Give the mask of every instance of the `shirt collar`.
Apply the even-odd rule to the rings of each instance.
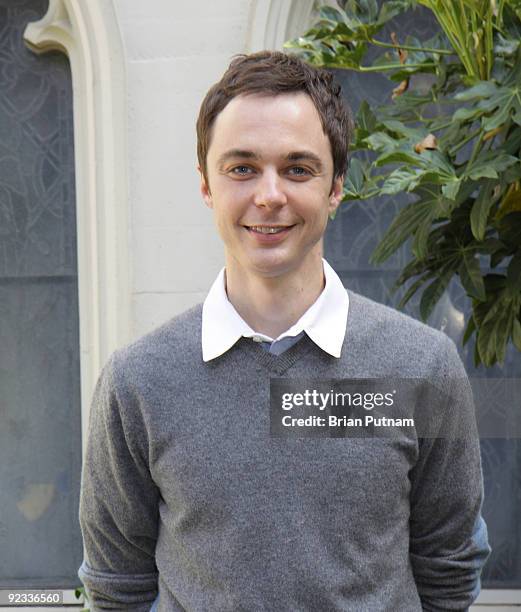
[[[323,265],[326,286],[317,299],[295,324],[274,340],[289,336],[295,336],[304,331],[315,344],[334,357],[340,358],[346,328],[349,304],[348,294],[339,277],[324,258]],[[258,336],[265,340],[274,341],[269,337],[254,331],[242,318],[228,299],[225,289],[225,268],[223,267],[214,282],[203,304],[202,315],[202,346],[203,360],[208,361],[221,355],[231,348],[242,336],[249,337]]]

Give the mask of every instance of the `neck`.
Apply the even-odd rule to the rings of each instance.
[[[266,277],[231,262],[227,261],[225,276],[227,297],[242,318],[255,331],[275,339],[297,322],[300,318],[317,299],[325,287],[325,281],[321,252],[306,265],[274,277]]]

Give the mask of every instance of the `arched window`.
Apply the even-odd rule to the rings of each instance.
[[[27,23],[41,17],[47,9],[47,0],[4,0],[0,5],[0,489],[0,587],[39,587],[68,588],[78,584],[75,570],[82,557],[82,545],[77,517],[81,464],[80,364],[72,91],[69,62],[61,52],[38,57],[25,47],[23,33]]]

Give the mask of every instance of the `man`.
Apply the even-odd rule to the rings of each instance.
[[[225,249],[225,265],[204,301],[112,356],[101,375],[94,397],[83,480],[80,513],[86,556],[79,574],[88,590],[94,610],[227,611],[405,611],[467,609],[479,592],[479,574],[489,552],[481,511],[482,480],[477,436],[465,439],[401,437],[390,439],[345,438],[286,439],[270,436],[270,379],[426,378],[454,390],[455,410],[443,414],[449,429],[454,413],[464,427],[476,432],[470,389],[454,344],[445,335],[399,313],[344,289],[337,275],[323,258],[323,237],[328,217],[339,206],[347,160],[349,114],[330,75],[276,51],[236,57],[219,83],[210,88],[201,108],[197,126],[202,198],[213,212]]]

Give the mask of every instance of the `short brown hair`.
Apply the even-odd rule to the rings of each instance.
[[[267,50],[247,55],[241,54],[234,57],[221,79],[209,89],[201,105],[197,123],[197,152],[199,164],[205,179],[208,183],[207,168],[207,156],[210,144],[212,126],[217,116],[234,97],[245,94],[275,95],[302,91],[310,96],[319,114],[323,129],[330,142],[334,168],[334,178],[343,176],[347,168],[348,143],[350,138],[352,121],[349,107],[342,97],[340,85],[334,83],[332,74],[324,70],[309,65],[295,56],[276,51]]]

